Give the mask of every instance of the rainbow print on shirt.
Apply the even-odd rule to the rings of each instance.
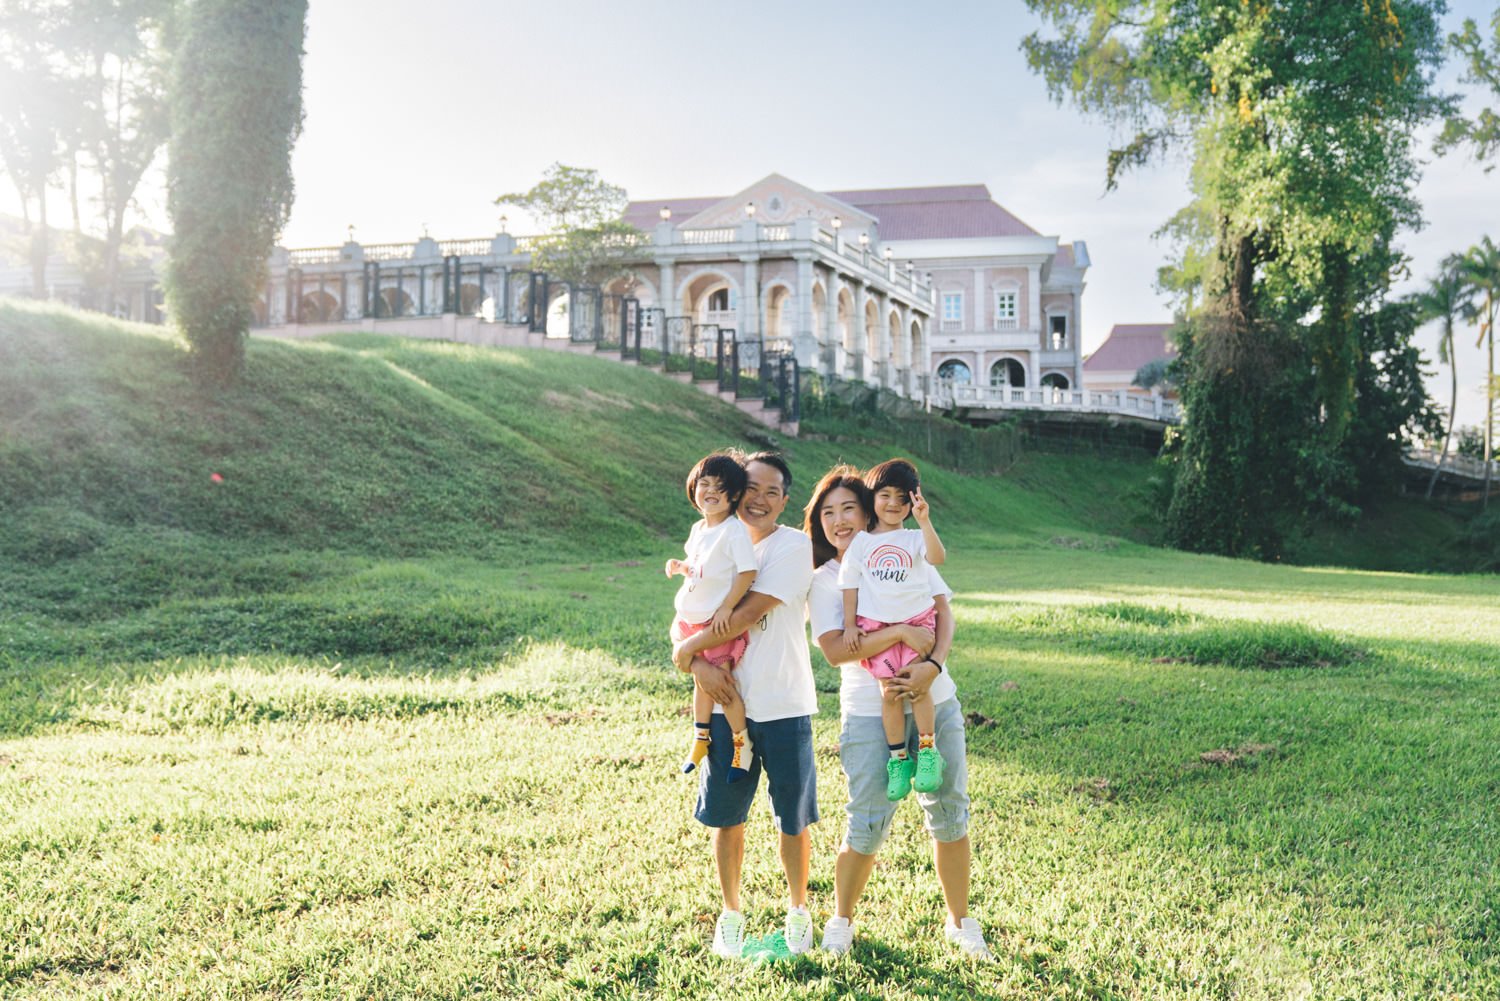
[[[913,564],[912,556],[904,549],[894,544],[885,544],[876,547],[870,554],[866,564],[872,578],[883,581],[903,582]]]

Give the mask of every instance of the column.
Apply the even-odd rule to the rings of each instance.
[[[744,266],[744,275],[739,304],[739,313],[737,320],[739,327],[738,340],[759,340],[761,325],[758,271],[759,255],[745,255],[740,258]]]
[[[843,353],[841,335],[838,324],[839,277],[836,268],[830,267],[825,290],[826,296],[825,309],[826,315],[825,326],[828,342],[824,347],[829,363],[826,367],[827,374],[841,376],[843,373],[837,361]]]
[[[659,305],[663,308],[665,317],[670,317],[678,315],[680,311],[680,303],[677,299],[675,291],[675,262],[670,259],[658,259],[656,263],[659,269]]]
[[[1028,328],[1033,332],[1041,334],[1040,297],[1040,264],[1035,264],[1028,267],[1027,299],[1028,305]]]
[[[794,333],[795,356],[801,366],[816,368],[818,347],[813,336],[813,301],[812,297],[813,279],[812,253],[799,253],[794,255],[797,272],[796,313],[796,327]]]
[[[974,268],[973,273],[973,285],[972,330],[978,332],[987,330],[984,320],[985,305],[984,298],[986,293],[984,268]]]

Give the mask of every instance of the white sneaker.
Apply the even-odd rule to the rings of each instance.
[[[834,916],[829,919],[825,926],[821,944],[822,950],[834,955],[844,955],[851,950],[854,931],[854,926],[849,919],[839,916]]]
[[[809,912],[805,907],[791,907],[787,912],[784,936],[789,953],[799,955],[808,951],[814,945],[812,924]]]
[[[947,939],[971,957],[988,960],[994,958],[986,942],[980,924],[971,917],[964,917],[958,925],[946,922],[945,929]]]
[[[717,955],[728,958],[741,958],[744,944],[744,917],[739,911],[724,910],[720,915],[716,923],[712,951]]]

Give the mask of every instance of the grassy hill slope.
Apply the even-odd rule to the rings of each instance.
[[[0,301],[0,943],[0,995],[9,998],[851,998],[1500,997],[1495,755],[1500,736],[1500,592],[1494,577],[1417,576],[1257,564],[1159,550],[1128,541],[1148,464],[1033,454],[1002,477],[966,477],[926,468],[927,491],[948,547],[959,637],[949,662],[967,716],[974,911],[985,922],[999,962],[975,966],[947,948],[927,837],[914,804],[903,804],[861,906],[854,953],[758,968],[721,963],[707,951],[717,899],[706,836],[688,817],[695,789],[676,769],[686,738],[687,686],[663,662],[672,586],[659,571],[693,519],[679,484],[690,462],[715,445],[755,446],[762,433],[729,407],[655,375],[596,359],[351,336],[310,344],[252,342],[247,380],[227,393],[201,395],[183,379],[181,347],[154,330]],[[827,918],[843,808],[836,673],[814,658],[820,821],[813,829],[812,911]],[[765,810],[749,819],[745,909],[757,935],[779,920],[784,887]],[[885,459],[881,446],[791,441],[795,506],[829,462]]]

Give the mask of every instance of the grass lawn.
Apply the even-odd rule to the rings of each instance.
[[[1500,714],[1500,579],[1251,564],[1155,550],[1126,540],[1140,465],[1030,457],[1003,479],[924,470],[959,598],[954,673],[967,714],[975,857],[973,903],[999,959],[988,967],[963,960],[942,941],[942,906],[916,804],[904,803],[860,908],[854,953],[754,968],[708,953],[718,898],[706,834],[689,818],[695,784],[675,771],[689,737],[687,686],[664,662],[671,585],[659,571],[692,520],[677,479],[702,449],[754,433],[688,387],[587,359],[350,338],[314,345],[252,344],[252,388],[203,401],[177,378],[171,345],[127,327],[0,310],[0,998],[969,997],[1062,998],[1494,998],[1500,995]],[[820,823],[813,828],[812,908],[819,927],[829,914],[842,808],[835,673],[818,660]],[[758,806],[750,825],[744,896],[752,933],[769,932],[781,916],[783,884],[768,815]],[[884,458],[872,447],[794,441],[795,501],[828,462]]]

